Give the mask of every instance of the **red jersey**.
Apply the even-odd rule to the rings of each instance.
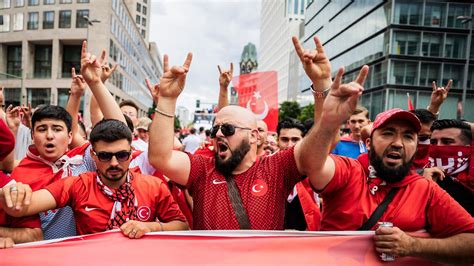
[[[80,175],[64,178],[46,187],[55,199],[58,207],[70,206],[73,210],[76,221],[76,225],[77,233],[81,235],[101,232],[105,231],[113,209],[114,201],[107,197],[100,189],[97,183],[96,178],[97,174],[94,172],[89,172]],[[143,175],[130,171],[133,178],[131,182],[135,190],[135,197],[138,203],[137,210],[137,220],[144,222],[169,222],[175,220],[186,222],[185,218],[181,212],[165,184],[159,179],[155,177]]]
[[[289,149],[267,157],[259,158],[246,172],[233,176],[239,190],[243,205],[247,212],[252,229],[261,230],[282,230],[284,226],[285,205],[287,197],[296,183],[300,181],[300,175],[297,168],[294,156],[294,149]],[[188,153],[191,163],[189,180],[187,186],[193,199],[193,214],[194,230],[234,230],[240,228],[229,198],[225,177],[215,168],[215,157],[194,156]]]
[[[11,131],[3,119],[0,119],[0,161],[1,161],[9,154],[12,152],[15,146],[15,138]]]
[[[474,219],[460,205],[435,183],[425,179],[417,174],[409,174],[400,182],[389,184],[377,177],[369,178],[368,165],[363,166],[359,161],[344,157],[331,155],[335,163],[335,172],[333,178],[320,194],[323,199],[323,216],[321,224],[321,230],[357,230],[370,216],[376,208],[383,200],[392,186],[400,188],[379,221],[391,222],[403,231],[412,232],[425,229],[434,237],[445,237],[465,232],[474,232]]]

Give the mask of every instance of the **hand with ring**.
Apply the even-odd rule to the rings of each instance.
[[[18,211],[22,209],[24,206],[28,206],[30,203],[32,195],[32,191],[29,185],[18,182],[18,183],[5,187],[0,190],[0,201],[5,209],[14,209]]]
[[[142,222],[133,220],[129,220],[120,227],[121,230],[123,234],[131,239],[138,239],[144,236],[146,233],[151,232],[151,229],[148,227],[146,222]]]

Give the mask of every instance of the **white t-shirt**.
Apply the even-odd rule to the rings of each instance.
[[[199,148],[201,143],[201,139],[199,136],[190,134],[184,139],[182,144],[186,147],[185,148],[184,151],[187,152],[194,154],[195,151]]]

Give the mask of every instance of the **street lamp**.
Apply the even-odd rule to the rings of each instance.
[[[473,22],[472,24],[473,17],[465,16],[458,16],[457,19],[458,20],[463,24],[465,24],[469,23],[469,32],[467,41],[466,54],[466,61],[464,71],[463,81],[462,102],[462,107],[463,107],[461,115],[461,120],[462,118],[463,120],[465,111],[466,105],[465,106],[466,100],[467,88],[468,74],[470,55],[471,42],[473,29]],[[471,86],[473,85],[471,82]]]
[[[89,34],[89,26],[93,26],[94,23],[100,23],[101,21],[97,19],[91,19],[87,16],[83,16],[82,18],[87,21],[88,25],[87,30],[87,37],[86,39],[89,44],[88,36]]]

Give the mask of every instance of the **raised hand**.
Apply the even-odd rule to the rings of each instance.
[[[218,64],[219,75],[220,73],[219,80],[220,88],[223,89],[227,89],[229,85],[233,78],[233,63],[230,64],[230,68],[231,69],[222,71],[221,67]]]
[[[341,84],[342,77],[344,73],[344,67],[340,68],[333,83],[329,94],[324,102],[323,111],[324,121],[330,123],[334,123],[335,125],[339,125],[347,120],[356,108],[358,100],[364,89],[363,85],[368,74],[369,66],[363,66],[359,73],[358,77],[353,81],[347,84]]]
[[[152,94],[153,101],[155,104],[155,105],[157,104],[159,99],[159,95],[160,85],[158,83],[154,85],[151,84],[149,79],[145,79],[145,83],[146,83],[148,89],[149,89],[151,96]]]
[[[91,55],[91,54],[87,52],[87,41],[83,41],[82,49],[81,54],[81,74],[89,86],[92,84],[100,83],[101,82],[102,68],[100,60],[97,59],[95,55]]]
[[[72,80],[70,90],[70,94],[73,95],[80,96],[84,95],[85,90],[87,86],[87,85],[84,79],[81,75],[76,75],[76,72],[74,66],[71,70],[72,76]]]
[[[115,65],[111,68],[109,64],[107,63],[105,59],[106,57],[106,53],[105,49],[103,49],[100,57],[99,62],[101,64],[102,72],[101,77],[100,77],[103,83],[109,78],[118,67],[118,64]]]
[[[164,73],[161,79],[160,78],[159,95],[160,97],[177,98],[180,94],[184,88],[187,74],[192,60],[192,53],[188,53],[188,54],[184,63],[183,66],[177,66],[169,67],[168,57],[165,53],[164,58]]]
[[[11,105],[9,105],[6,110],[6,121],[9,128],[15,133],[16,133],[19,126],[20,126],[21,120],[20,114],[21,112],[21,107],[19,106],[14,107]]]
[[[22,124],[31,129],[32,125],[31,126],[32,110],[31,103],[28,103],[28,106],[23,106],[20,115]]]
[[[303,68],[306,74],[311,80],[314,85],[316,91],[321,91],[326,88],[331,84],[331,66],[329,60],[326,55],[323,47],[318,37],[314,37],[314,41],[317,49],[311,50],[305,50],[301,45],[297,37],[293,36],[292,39],[296,52],[303,66]]]
[[[439,110],[440,107],[447,97],[449,91],[452,85],[453,80],[449,80],[447,85],[445,86],[447,87],[437,87],[436,83],[434,80],[432,83],[432,92],[430,102],[428,109],[432,112],[436,114]]]

